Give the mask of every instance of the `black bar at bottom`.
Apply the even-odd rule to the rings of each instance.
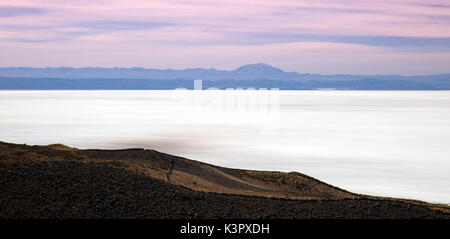
[[[190,220],[160,220],[155,220],[0,220],[0,231],[4,233],[10,231],[17,235],[23,232],[47,236],[59,236],[63,238],[67,236],[96,236],[113,235],[128,238],[159,238],[182,239],[217,239],[221,238],[238,239],[313,238],[327,236],[342,236],[358,238],[375,237],[385,238],[396,234],[400,236],[411,235],[430,235],[436,233],[442,233],[448,236],[448,229],[450,225],[450,220],[251,220],[231,219],[223,220],[219,219],[209,220],[194,219]]]

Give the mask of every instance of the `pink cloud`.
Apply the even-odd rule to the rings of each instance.
[[[151,0],[83,0],[79,1],[57,0],[8,0],[1,3],[0,7],[16,7],[44,9],[40,14],[23,14],[15,16],[2,16],[0,10],[0,42],[3,48],[8,46],[7,52],[16,55],[15,59],[27,56],[29,52],[40,52],[42,48],[57,55],[58,50],[64,49],[66,55],[79,55],[76,49],[102,44],[103,53],[110,47],[110,52],[118,52],[115,57],[102,61],[100,56],[93,57],[96,61],[89,64],[106,65],[113,63],[118,66],[130,63],[143,66],[128,56],[120,58],[120,54],[129,55],[135,53],[150,55],[157,49],[165,53],[168,63],[171,55],[177,59],[188,59],[196,56],[190,50],[203,51],[217,51],[211,56],[205,53],[203,57],[221,58],[213,55],[222,55],[226,61],[239,61],[226,56],[241,57],[241,61],[254,59],[258,62],[268,58],[253,50],[261,48],[277,57],[277,61],[290,66],[291,59],[303,59],[303,57],[284,50],[276,44],[297,48],[302,44],[318,42],[328,44],[327,51],[351,52],[356,59],[374,55],[366,49],[376,49],[386,55],[407,56],[406,51],[394,51],[389,44],[395,41],[401,42],[417,38],[420,43],[416,48],[420,48],[427,44],[425,51],[439,41],[441,55],[437,56],[436,50],[432,51],[434,61],[447,59],[450,46],[445,46],[450,38],[450,2],[441,0],[393,0],[389,1],[375,0],[310,0],[306,1],[290,0],[232,0],[224,1],[202,0]],[[356,41],[352,38],[346,38],[341,43],[352,48],[343,48],[335,42],[343,37],[373,37],[374,41],[381,37],[395,37],[387,40],[386,46],[370,46],[370,41],[365,39]],[[323,59],[321,54],[308,51],[310,61],[318,63]],[[238,54],[234,56],[229,49],[237,49],[254,57],[245,57]],[[201,66],[209,61],[190,59],[193,65]],[[0,55],[2,65],[9,64],[4,50]],[[118,49],[132,44],[137,49],[125,47],[132,52],[128,53]],[[359,54],[350,49],[359,49],[357,45],[364,45]],[[318,48],[307,45],[316,52],[323,52]],[[71,63],[82,65],[85,59]],[[224,63],[225,68],[233,63]],[[345,69],[350,70],[354,69],[349,65]],[[50,60],[47,64],[56,64]],[[348,58],[347,64],[353,62]],[[172,63],[175,68],[179,65]]]

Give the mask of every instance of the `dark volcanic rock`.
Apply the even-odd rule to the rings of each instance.
[[[70,149],[51,153],[49,148],[37,148],[0,143],[0,218],[450,218],[448,214],[422,206],[395,200],[353,199],[331,200],[294,200],[200,192],[153,178],[142,172],[130,170],[129,162],[85,159]]]

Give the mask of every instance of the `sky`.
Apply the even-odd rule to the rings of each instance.
[[[231,70],[245,64],[262,62],[287,70],[301,73],[338,74],[389,74],[416,75],[450,73],[450,0],[270,0],[118,0],[0,0],[0,67],[20,66],[39,67],[139,67],[169,69],[200,68],[211,68]]]

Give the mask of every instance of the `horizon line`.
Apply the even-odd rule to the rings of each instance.
[[[364,74],[342,73],[334,73],[330,74],[318,73],[300,72],[296,71],[286,71],[279,67],[276,67],[266,63],[248,63],[250,64],[245,64],[231,70],[213,68],[199,67],[191,68],[193,67],[183,68],[157,68],[137,66],[128,67],[114,66],[83,66],[79,67],[75,66],[47,66],[43,67],[23,66],[0,66],[0,69],[13,68],[44,69],[63,69],[65,68],[78,70],[81,69],[138,69],[149,70],[172,71],[197,70],[211,70],[229,72],[235,71],[242,67],[246,66],[257,65],[266,65],[267,67],[279,69],[285,73],[294,73],[306,75],[311,75],[334,76],[343,76],[347,75],[354,76],[400,76],[404,77],[423,76],[449,75],[450,75],[450,72],[444,73],[422,74]]]

